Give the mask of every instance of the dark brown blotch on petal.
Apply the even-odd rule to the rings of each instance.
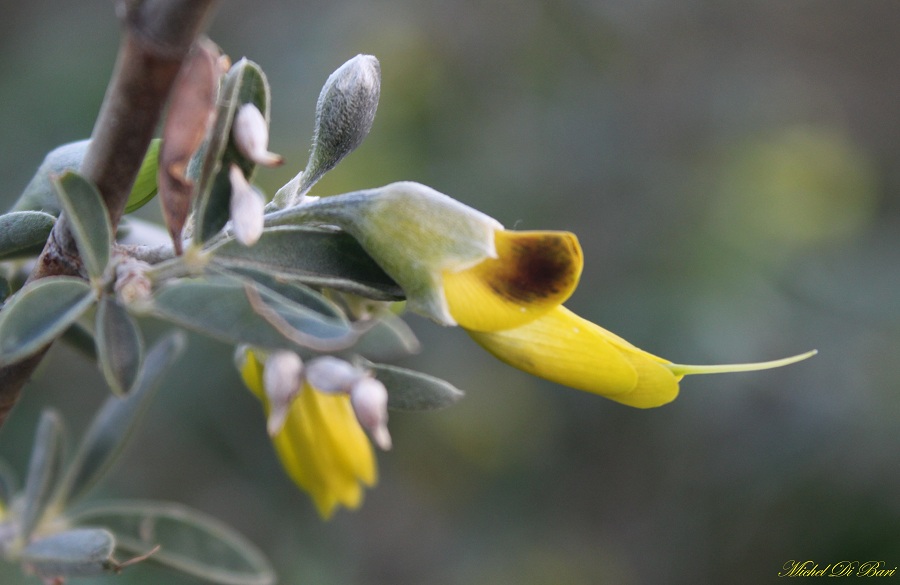
[[[575,236],[568,232],[498,232],[496,241],[499,259],[489,261],[494,269],[488,278],[488,283],[494,292],[514,302],[523,304],[538,303],[543,300],[571,294],[577,284],[583,265],[581,249]]]

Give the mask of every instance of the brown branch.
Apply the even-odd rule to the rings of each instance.
[[[215,0],[119,0],[116,9],[123,23],[124,30],[115,68],[95,125],[90,145],[80,171],[97,186],[107,206],[113,226],[119,222],[138,170],[157,126],[175,78],[187,53],[204,28],[215,4]],[[81,270],[81,263],[64,214],[55,226],[29,280],[56,275],[78,275]],[[18,400],[21,390],[46,352],[45,348],[36,354],[18,363],[0,368],[0,427]]]

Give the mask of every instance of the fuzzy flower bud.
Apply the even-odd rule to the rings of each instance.
[[[232,188],[232,193],[230,203],[230,214],[236,239],[245,246],[251,246],[257,242],[261,236],[264,227],[265,201],[262,195],[249,184],[240,168],[233,163],[230,168],[229,175]]]
[[[232,135],[235,145],[240,153],[253,162],[266,167],[273,167],[281,165],[284,161],[282,156],[268,151],[269,131],[268,124],[259,110],[254,104],[248,103],[241,106],[235,116],[232,128]]]
[[[263,373],[263,387],[270,406],[267,423],[267,429],[270,436],[275,436],[282,428],[286,419],[290,406],[301,389],[301,377],[303,366],[301,359],[296,353],[289,351],[278,351],[271,354],[266,361]]]
[[[330,75],[323,86],[316,105],[316,122],[310,155],[305,169],[275,194],[274,200],[279,209],[299,204],[311,187],[327,172],[333,168],[348,154],[358,147],[371,130],[380,96],[380,64],[373,55],[358,55],[345,63]]]
[[[126,258],[116,265],[116,271],[115,292],[118,300],[126,306],[150,299],[152,288],[152,283],[145,273],[151,268],[148,263],[132,258]]]
[[[312,387],[321,392],[329,394],[345,394],[349,393],[353,385],[365,376],[364,372],[346,361],[330,356],[321,356],[310,361],[305,372],[306,382]]]
[[[388,394],[384,385],[379,381],[370,377],[364,377],[355,383],[350,392],[351,403],[360,425],[368,430],[374,442],[383,450],[390,450],[392,446],[392,440],[387,426],[388,416],[387,410]]]

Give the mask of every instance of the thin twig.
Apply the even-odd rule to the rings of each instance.
[[[115,7],[125,27],[115,69],[94,128],[91,143],[80,171],[97,186],[107,206],[113,226],[117,225],[122,215],[132,185],[158,123],[175,78],[190,48],[200,35],[213,11],[215,0],[120,0]],[[29,280],[56,275],[80,275],[81,263],[64,214],[55,226]],[[21,390],[46,352],[46,348],[21,362],[0,368],[0,427],[18,400]]]

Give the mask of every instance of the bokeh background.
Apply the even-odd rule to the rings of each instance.
[[[260,184],[271,194],[305,163],[318,88],[331,71],[358,52],[373,53],[382,61],[383,83],[379,112],[370,138],[315,189],[335,193],[407,179],[423,182],[487,212],[509,227],[567,229],[579,234],[586,256],[585,274],[569,306],[642,347],[678,362],[709,363],[771,359],[818,347],[818,357],[780,371],[688,378],[677,402],[643,412],[532,378],[492,360],[462,333],[410,316],[425,350],[400,363],[444,377],[468,393],[459,405],[437,413],[391,415],[394,451],[379,455],[381,481],[360,510],[321,523],[309,501],[283,475],[269,445],[257,403],[239,384],[228,347],[195,337],[112,477],[96,493],[104,497],[174,499],[214,514],[245,533],[272,557],[283,583],[385,585],[756,583],[773,582],[787,560],[884,560],[888,569],[900,565],[900,158],[900,5],[892,0],[701,1],[624,0],[346,1],[228,0],[211,25],[211,35],[234,59],[248,55],[267,71],[273,88],[273,149],[288,157],[286,168],[260,174]],[[112,3],[102,0],[5,2],[0,25],[0,204],[9,207],[49,148],[89,135],[115,58],[119,34]],[[106,393],[96,367],[64,347],[55,347],[0,435],[0,455],[22,474],[41,407],[60,408],[76,437]],[[185,584],[198,582],[148,565],[131,569],[115,582]],[[3,566],[2,583],[36,583]]]

